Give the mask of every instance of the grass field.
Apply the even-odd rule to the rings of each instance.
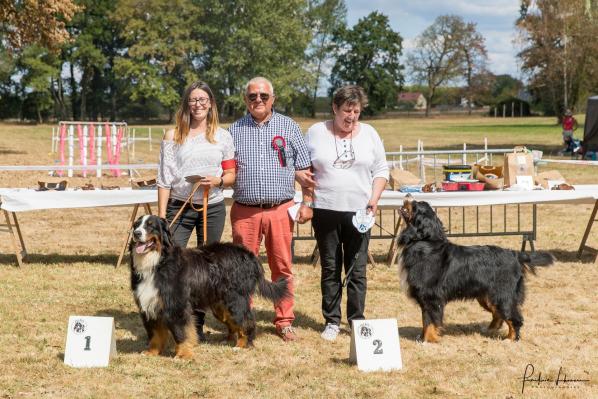
[[[368,269],[367,317],[372,318],[397,318],[404,369],[393,372],[361,373],[348,360],[350,338],[346,323],[336,343],[325,343],[319,335],[323,327],[320,305],[319,269],[309,265],[312,241],[296,243],[296,323],[300,341],[286,345],[274,334],[272,306],[259,299],[254,302],[259,329],[254,349],[237,351],[222,341],[226,330],[209,315],[207,322],[208,342],[196,348],[194,361],[178,361],[169,356],[149,357],[141,356],[147,340],[129,288],[128,267],[114,268],[130,213],[130,208],[104,208],[26,212],[19,215],[30,256],[25,268],[18,269],[7,234],[0,236],[0,398],[47,397],[152,397],[277,398],[281,397],[378,398],[507,398],[530,397],[585,398],[598,397],[598,298],[596,287],[598,268],[589,254],[577,262],[576,252],[591,210],[591,205],[539,205],[537,248],[550,251],[556,256],[557,264],[527,279],[528,294],[523,310],[525,320],[521,341],[516,344],[485,332],[491,317],[475,303],[455,301],[446,308],[444,336],[440,344],[422,344],[417,338],[421,329],[420,309],[400,291],[396,266],[388,267],[382,263],[390,242],[375,239],[370,246],[378,264]],[[382,135],[387,151],[398,151],[399,145],[413,150],[419,138],[427,149],[461,148],[464,142],[471,148],[481,148],[485,136],[492,148],[506,148],[520,143],[554,156],[561,147],[560,130],[552,118],[505,119],[479,118],[383,119],[370,121]],[[118,354],[105,369],[73,369],[63,364],[68,315],[114,316]],[[54,164],[58,154],[50,154],[51,126],[0,125],[0,165]],[[34,187],[38,179],[48,179],[45,172],[0,172],[0,187]],[[570,183],[598,183],[596,167],[557,166]],[[568,379],[590,379],[582,383],[528,382],[522,395],[522,377],[527,365],[532,363],[543,379],[556,379],[561,367]],[[127,178],[77,178],[70,179],[70,187],[86,183],[128,186]],[[484,238],[454,240],[463,243],[489,243],[519,249],[520,238]],[[149,153],[147,143],[137,143],[135,163],[157,162],[157,146]],[[153,140],[159,141],[162,127],[153,127]],[[138,137],[147,134],[147,127],[136,127]],[[598,247],[595,231],[588,243]],[[230,226],[226,225],[224,239],[230,240]],[[315,121],[300,120],[303,129]]]

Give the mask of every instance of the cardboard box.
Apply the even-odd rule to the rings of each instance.
[[[538,174],[535,179],[535,183],[542,186],[545,189],[549,190],[552,188],[551,185],[557,185],[561,183],[567,183],[564,177],[556,170],[553,170],[544,172]]]
[[[391,189],[397,191],[399,190],[401,186],[406,185],[416,185],[420,184],[420,179],[409,171],[398,169],[400,168],[392,168],[390,171],[390,181],[389,181]]]

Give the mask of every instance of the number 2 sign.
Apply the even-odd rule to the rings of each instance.
[[[107,367],[109,363],[110,358],[116,355],[116,349],[114,323],[114,319],[110,317],[70,316],[69,319],[65,352],[64,363],[73,367]]]
[[[396,319],[375,319],[371,320],[354,320],[352,326],[352,330],[350,352],[350,361],[357,363],[358,369],[362,371],[391,370],[397,370],[402,368],[402,363],[399,340],[398,327]]]

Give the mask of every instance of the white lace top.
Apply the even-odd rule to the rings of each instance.
[[[170,197],[180,200],[185,201],[191,193],[193,185],[185,180],[185,176],[195,175],[208,176],[221,176],[223,171],[221,162],[234,159],[235,152],[232,137],[226,129],[218,128],[215,134],[215,144],[211,144],[206,139],[204,134],[188,139],[181,146],[173,141],[163,140],[161,144],[157,183],[159,187],[170,189]],[[216,187],[210,190],[209,204],[217,203],[224,200],[222,190]],[[199,189],[194,195],[193,203],[202,204],[203,189]]]

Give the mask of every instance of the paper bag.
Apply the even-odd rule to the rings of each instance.
[[[416,185],[420,183],[420,179],[416,176],[410,172],[398,168],[394,168],[390,170],[390,185],[392,190],[399,190],[401,186],[406,185]]]
[[[505,186],[511,186],[516,184],[516,176],[530,176],[535,179],[535,174],[532,154],[524,147],[515,147],[513,153],[507,153],[504,157],[504,165],[503,169],[504,183]]]
[[[472,167],[472,178],[484,183],[485,183],[484,190],[494,190],[501,189],[503,185],[503,166],[484,165],[474,164]]]
[[[535,183],[541,185],[545,189],[550,190],[552,185],[563,183],[567,183],[565,179],[557,170],[546,171],[538,174],[535,179]]]

